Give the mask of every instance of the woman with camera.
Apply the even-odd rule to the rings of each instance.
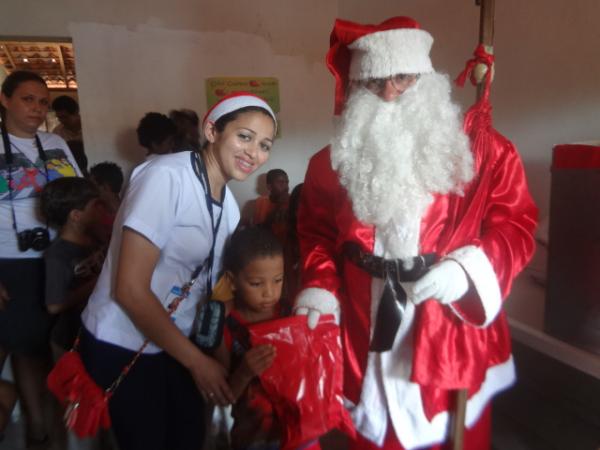
[[[11,361],[26,419],[26,439],[28,448],[43,445],[48,439],[43,416],[42,400],[45,387],[50,321],[44,302],[44,267],[42,255],[51,238],[49,228],[38,217],[38,196],[43,186],[53,179],[68,176],[81,176],[70,150],[63,139],[54,134],[37,131],[45,120],[49,105],[49,91],[43,79],[34,73],[25,71],[14,71],[3,81],[0,96],[1,138],[0,145],[0,372],[7,356],[11,354]]]

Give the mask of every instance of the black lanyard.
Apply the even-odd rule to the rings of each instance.
[[[8,183],[9,197],[13,222],[13,228],[17,234],[18,232],[16,217],[13,201],[13,182],[12,173],[13,163],[12,144],[11,144],[8,132],[4,123],[2,123],[1,129],[5,155],[5,159],[8,169]],[[44,173],[47,184],[49,179],[47,164],[47,159],[40,140],[37,134],[35,136],[35,140],[38,151],[39,158],[43,161],[44,167]],[[23,154],[16,146],[15,147],[18,151]]]
[[[194,171],[204,190],[206,205],[211,219],[212,237],[212,243],[210,252],[205,263],[197,268],[191,278],[196,278],[202,269],[203,266],[207,264],[207,298],[210,298],[212,291],[212,274],[215,248],[217,235],[223,214],[225,195],[225,186],[223,186],[221,193],[221,212],[215,224],[213,208],[213,201],[211,193],[209,177],[204,163],[199,153],[194,151],[190,153],[191,162]]]

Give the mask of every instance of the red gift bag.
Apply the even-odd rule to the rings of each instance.
[[[48,388],[66,408],[65,417],[66,426],[73,431],[81,438],[95,436],[100,428],[106,429],[110,428],[111,423],[108,408],[108,401],[111,395],[98,386],[88,374],[77,351],[73,350],[66,353],[60,358],[47,378]]]
[[[272,365],[260,377],[261,384],[271,399],[275,412],[283,427],[282,450],[295,449],[336,428],[354,437],[355,432],[351,419],[343,404],[343,365],[340,332],[332,315],[322,316],[315,330],[308,329],[306,316],[296,316],[255,324],[248,327],[252,345],[274,345],[277,353]]]

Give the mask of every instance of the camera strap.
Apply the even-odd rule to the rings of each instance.
[[[11,207],[11,211],[13,222],[13,228],[17,234],[18,232],[17,221],[13,201],[13,179],[12,175],[13,163],[13,159],[12,146],[15,145],[10,142],[10,138],[4,122],[3,122],[1,127],[5,156],[5,160],[8,170],[8,181],[9,199]],[[38,151],[38,155],[44,166],[44,174],[46,179],[46,183],[48,183],[49,179],[47,163],[47,158],[38,135],[36,133],[35,138],[36,146]],[[25,156],[22,151],[15,146],[17,151]],[[46,229],[48,229],[48,225],[46,223]]]
[[[210,216],[212,232],[212,242],[210,251],[205,264],[207,264],[207,298],[210,298],[212,293],[212,276],[214,255],[217,235],[223,214],[226,189],[224,184],[221,193],[221,212],[215,223],[213,207],[214,202],[212,198],[208,174],[204,163],[199,152],[193,151],[190,154],[192,166],[196,176],[202,185],[205,195],[206,206]],[[199,266],[191,277],[195,278],[199,273],[203,266]]]

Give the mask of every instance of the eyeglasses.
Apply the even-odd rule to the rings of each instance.
[[[361,81],[361,85],[377,95],[384,91],[387,81],[389,80],[394,88],[400,91],[409,87],[419,79],[420,74],[398,74],[384,78],[372,78]]]

